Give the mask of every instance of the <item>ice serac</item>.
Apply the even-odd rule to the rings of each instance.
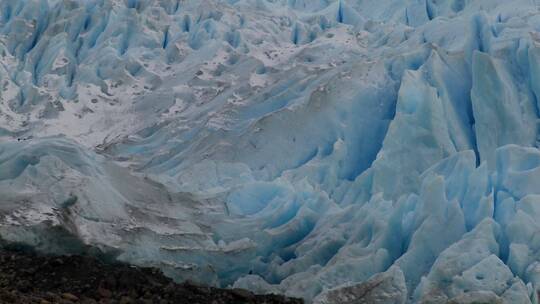
[[[431,1],[403,0],[0,0],[0,242],[13,242],[49,253],[88,253],[141,265],[156,266],[177,280],[189,279],[207,284],[245,288],[261,293],[280,293],[305,298],[308,303],[540,303],[540,180],[539,119],[540,111],[540,9],[534,0]]]

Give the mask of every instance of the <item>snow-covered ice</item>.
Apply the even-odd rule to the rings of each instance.
[[[540,2],[533,0],[9,0],[0,0],[0,238],[52,253],[77,253],[98,249],[106,256],[135,264],[160,267],[168,276],[210,284],[298,296],[314,303],[540,303],[540,153],[539,146],[540,88]]]

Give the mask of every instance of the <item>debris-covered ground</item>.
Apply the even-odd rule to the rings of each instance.
[[[271,295],[255,295],[247,291],[237,289],[231,290],[197,286],[189,283],[177,284],[164,276],[160,271],[150,268],[140,268],[122,264],[106,264],[93,258],[78,256],[64,256],[60,257],[46,256],[38,256],[34,254],[0,249],[0,303],[120,303],[124,304],[133,303],[235,303],[303,303],[300,300]]]

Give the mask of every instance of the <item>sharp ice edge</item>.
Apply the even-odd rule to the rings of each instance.
[[[540,14],[535,1],[327,0],[88,0],[0,0],[0,237],[48,252],[75,253],[93,245],[123,261],[160,267],[171,277],[301,297],[316,303],[420,303],[471,302],[538,303],[540,277],[540,152],[537,148],[540,83]]]

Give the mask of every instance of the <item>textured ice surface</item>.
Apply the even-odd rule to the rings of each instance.
[[[538,130],[540,83],[540,13],[537,1],[529,0],[65,0],[0,0],[0,237],[5,240],[19,242],[49,253],[84,252],[90,245],[119,260],[160,267],[171,277],[302,297],[315,303],[539,303],[540,283],[540,156]]]

